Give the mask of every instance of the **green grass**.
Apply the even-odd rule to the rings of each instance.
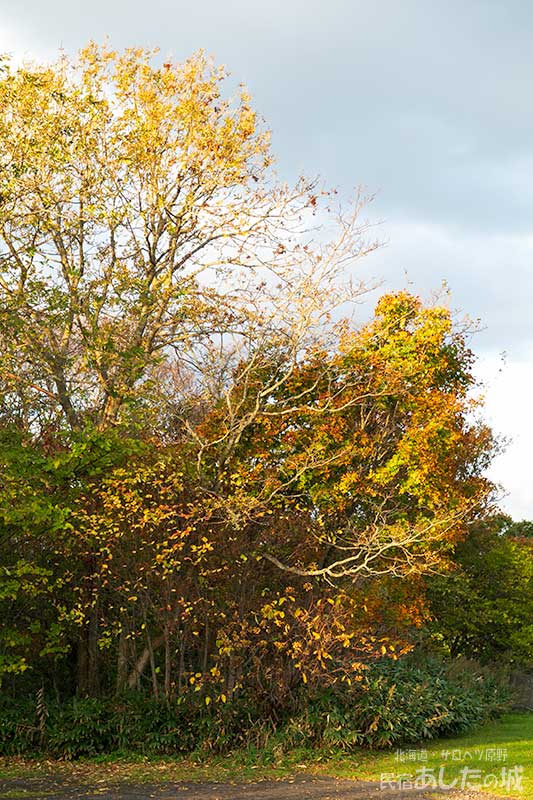
[[[533,713],[512,713],[471,733],[454,739],[441,739],[430,743],[403,747],[402,753],[414,752],[418,760],[401,760],[404,756],[396,751],[371,751],[360,749],[351,754],[304,750],[296,750],[284,754],[281,742],[274,737],[263,750],[250,749],[219,757],[203,756],[176,759],[113,754],[71,763],[46,760],[0,759],[0,779],[18,778],[61,777],[69,781],[87,785],[94,781],[148,783],[186,780],[243,781],[270,779],[279,780],[302,772],[324,775],[380,781],[382,774],[416,777],[416,770],[424,767],[437,775],[443,766],[446,784],[458,779],[456,788],[461,788],[461,772],[465,767],[480,770],[482,778],[495,773],[501,778],[501,768],[523,767],[522,790],[493,785],[487,790],[496,795],[533,800]],[[461,760],[452,760],[451,752],[461,750]],[[496,760],[486,760],[491,750]],[[420,754],[427,756],[427,760],[420,760]]]
[[[406,746],[400,751],[358,753],[354,756],[336,756],[319,768],[321,772],[342,777],[355,777],[367,780],[380,780],[383,774],[393,774],[398,779],[401,775],[411,779],[416,778],[416,771],[424,767],[438,776],[442,767],[444,780],[448,784],[457,779],[456,788],[461,788],[461,781],[464,769],[479,770],[483,779],[496,773],[501,782],[501,768],[523,767],[521,790],[493,785],[485,789],[495,795],[533,799],[533,713],[515,713],[505,715],[500,719],[486,725],[474,732],[452,739],[441,739],[425,744]],[[473,783],[481,783],[476,775],[468,773],[466,777]],[[414,751],[417,760],[412,762],[409,758],[409,751]],[[426,755],[428,760],[421,760]]]

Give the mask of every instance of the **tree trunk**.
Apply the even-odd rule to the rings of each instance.
[[[128,676],[127,672],[128,668],[128,657],[129,641],[127,637],[126,631],[122,628],[119,636],[117,658],[117,667],[115,688],[115,692],[118,696],[123,690],[127,683]]]
[[[76,693],[80,696],[94,697],[98,695],[99,685],[98,630],[98,615],[96,605],[90,609],[88,623],[81,629],[79,638],[77,644],[77,666]]]
[[[159,695],[159,691],[154,655],[154,650],[153,650],[151,638],[147,630],[146,632],[147,638],[147,645],[149,653],[149,658],[151,670],[152,685],[154,697],[158,699]]]
[[[169,629],[167,624],[164,631],[165,647],[165,663],[164,686],[165,698],[168,700],[170,696],[171,676],[171,664],[170,641],[170,634]]]
[[[137,660],[128,678],[128,686],[132,689],[139,688],[139,682],[150,660],[150,648],[146,647]],[[162,645],[164,641],[164,636],[160,636],[151,642],[151,647],[152,651],[156,649]]]

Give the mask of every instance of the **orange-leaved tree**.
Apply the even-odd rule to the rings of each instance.
[[[424,618],[419,576],[442,568],[448,553],[471,520],[482,516],[490,502],[491,485],[482,475],[493,448],[491,434],[473,418],[471,356],[462,331],[455,329],[448,311],[439,305],[425,307],[417,297],[401,292],[381,298],[372,321],[358,330],[339,325],[336,350],[312,349],[295,361],[281,348],[252,354],[214,384],[212,363],[202,393],[198,384],[185,403],[184,392],[191,384],[178,374],[173,407],[169,391],[165,407],[172,418],[154,464],[132,462],[89,488],[75,514],[91,553],[98,541],[98,585],[118,598],[101,616],[102,636],[116,636],[118,684],[136,685],[150,664],[153,691],[180,692],[192,678],[197,691],[217,683],[219,695],[227,697],[242,683],[253,679],[269,696],[282,684],[288,687],[307,681],[351,680],[358,668],[376,655],[400,651],[409,645],[409,627]],[[157,680],[164,652],[164,682]]]

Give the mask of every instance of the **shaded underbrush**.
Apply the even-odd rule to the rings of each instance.
[[[430,661],[417,666],[412,660],[394,661],[384,659],[368,669],[349,687],[345,685],[325,690],[302,688],[289,698],[281,698],[275,709],[266,712],[264,704],[244,691],[227,701],[207,705],[201,694],[194,692],[169,702],[137,695],[103,699],[75,698],[62,705],[48,700],[44,695],[18,702],[4,700],[0,709],[0,755],[22,755],[41,754],[70,759],[116,752],[152,755],[204,753],[222,753],[241,748],[288,750],[304,747],[349,751],[357,747],[383,748],[462,733],[499,714],[507,705],[509,694],[505,681],[489,671]]]

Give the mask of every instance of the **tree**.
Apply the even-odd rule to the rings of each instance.
[[[121,54],[90,44],[73,65],[66,57],[52,65],[13,69],[4,61],[0,89],[0,284],[3,416],[37,432],[64,425],[75,431],[90,422],[100,428],[115,424],[146,402],[158,364],[174,352],[180,365],[200,346],[211,346],[214,336],[237,335],[265,322],[265,307],[257,319],[256,287],[263,280],[282,282],[285,290],[269,292],[271,326],[280,321],[280,303],[286,315],[284,328],[302,339],[340,298],[331,285],[341,266],[367,252],[357,218],[360,201],[339,222],[339,235],[331,245],[313,245],[305,231],[328,195],[302,179],[292,188],[273,181],[268,134],[261,131],[244,88],[233,102],[220,96],[226,70],[214,66],[200,52],[183,64],[152,65],[152,53],[135,48]]]
[[[470,355],[460,331],[454,331],[448,311],[439,307],[425,308],[417,298],[401,293],[380,299],[375,319],[357,332],[343,328],[337,352],[310,351],[306,359],[287,363],[285,350],[273,350],[236,365],[220,384],[212,381],[211,368],[196,378],[205,380],[201,409],[195,406],[198,394],[172,390],[173,436],[167,423],[167,442],[148,442],[140,458],[117,464],[89,479],[70,501],[68,524],[76,536],[67,538],[69,558],[91,570],[74,576],[72,615],[87,620],[86,632],[93,630],[93,662],[98,642],[116,656],[116,684],[136,686],[149,666],[155,694],[163,690],[157,680],[158,651],[165,650],[163,687],[167,695],[215,668],[227,694],[255,669],[259,685],[289,683],[301,677],[349,676],[357,664],[392,647],[398,652],[408,644],[406,625],[422,614],[415,590],[417,577],[441,568],[471,518],[482,515],[492,487],[481,475],[492,444],[489,431],[470,422]]]
[[[424,307],[419,298],[402,292],[380,298],[374,320],[357,330],[342,324],[335,329],[336,343],[313,345],[298,364],[281,349],[242,363],[210,401],[214,411],[194,431],[200,469],[205,462],[203,481],[216,494],[225,493],[221,502],[224,518],[231,512],[227,502],[234,498],[231,514],[239,518],[239,501],[245,497],[244,520],[252,525],[255,512],[264,538],[267,529],[266,514],[280,515],[299,527],[306,518],[305,536],[299,535],[295,565],[265,551],[265,557],[295,575],[331,578],[418,574],[436,568],[448,543],[461,536],[469,519],[483,514],[491,496],[491,484],[482,476],[494,446],[487,426],[471,421],[476,405],[470,394],[472,356],[461,330],[454,329],[449,310],[439,305]]]
[[[360,218],[363,197],[337,211],[335,195],[302,178],[293,188],[276,182],[268,142],[244,89],[234,101],[222,98],[223,71],[198,54],[183,64],[155,64],[154,54],[138,49],[119,54],[90,44],[75,62],[13,69],[5,62],[0,82],[0,432],[7,444],[0,463],[3,606],[10,631],[11,671],[33,663],[56,676],[58,657],[81,695],[146,686],[158,697],[198,690],[206,699],[209,682],[226,698],[249,681],[267,697],[275,686],[345,677],[365,659],[408,646],[405,622],[421,615],[417,597],[401,584],[438,568],[469,520],[484,513],[492,489],[481,473],[492,451],[490,431],[471,421],[471,353],[447,309],[402,292],[381,298],[373,321],[359,328],[339,317],[366,288],[345,277],[350,266],[374,247]],[[30,615],[38,617],[31,636],[19,636]]]
[[[364,226],[357,221],[362,202],[358,198],[347,215],[336,215],[337,231],[330,245],[317,238],[313,217],[328,215],[326,204],[333,195],[302,179],[293,188],[278,183],[272,173],[268,134],[261,131],[245,89],[232,101],[221,96],[225,73],[199,53],[183,64],[153,64],[153,53],[134,48],[121,54],[90,44],[73,64],[66,57],[51,65],[14,68],[4,59],[0,83],[0,421],[21,431],[23,447],[36,446],[53,459],[100,432],[122,425],[125,437],[143,437],[166,413],[158,379],[167,365],[182,371],[203,353],[223,352],[227,361],[241,357],[251,347],[260,351],[271,347],[269,336],[287,340],[295,358],[314,337],[321,323],[338,303],[358,293],[359,287],[338,287],[340,269],[374,247],[364,242]],[[60,494],[67,506],[93,474],[92,465],[83,463],[66,479]],[[24,551],[28,532],[14,527],[11,512],[6,520],[7,558]],[[42,542],[34,551],[45,553],[56,545]],[[79,643],[80,661],[89,662]],[[190,368],[192,396],[196,376]]]
[[[469,526],[468,535],[457,544],[452,555],[452,567],[447,574],[434,577],[429,583],[427,588],[433,620],[429,629],[436,641],[442,641],[452,656],[460,655],[486,662],[509,663],[529,665],[533,658],[533,555],[526,536],[520,537],[521,529],[529,530],[530,523],[518,523],[503,515],[496,515]]]

